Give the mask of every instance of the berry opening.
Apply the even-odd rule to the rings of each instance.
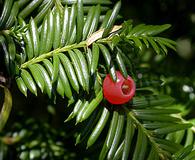
[[[129,95],[131,90],[130,82],[127,80],[125,80],[122,85],[121,88],[124,95]]]

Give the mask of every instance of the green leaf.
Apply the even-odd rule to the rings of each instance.
[[[182,146],[171,141],[166,140],[157,138],[153,138],[158,144],[161,149],[162,147],[162,149],[167,151],[171,153],[175,153],[176,152],[182,148]]]
[[[164,25],[150,26],[150,25],[146,28],[148,28],[144,33],[144,35],[148,35],[153,36],[158,34],[170,28],[172,26],[169,24],[164,24]]]
[[[53,66],[51,62],[47,59],[44,59],[43,62],[44,65],[51,78],[52,78],[53,72]]]
[[[29,31],[28,30],[24,36],[24,41],[26,44],[26,49],[25,47],[28,59],[29,60],[33,58],[34,56],[34,52],[33,43],[31,37],[31,35]]]
[[[112,144],[107,156],[107,158],[108,160],[112,160],[117,149],[120,142],[120,139],[122,135],[124,123],[124,120],[125,116],[123,114],[119,114],[118,121],[117,125],[116,130]]]
[[[102,38],[105,38],[107,35],[108,37],[108,35],[111,30],[116,19],[118,14],[121,7],[121,1],[118,1],[114,7],[110,16],[109,17],[108,21],[106,25],[103,33]]]
[[[181,149],[173,155],[172,154],[173,160],[183,160],[186,156],[190,154],[193,148],[193,147],[194,146],[190,145],[186,147]]]
[[[157,108],[153,109],[154,108],[150,109],[133,109],[133,112],[137,114],[136,115],[148,114],[152,115],[156,115],[159,114],[157,115],[162,114],[173,114],[180,113],[180,111],[176,109],[166,109],[168,108],[164,109],[155,109]]]
[[[120,51],[118,51],[116,57],[116,61],[121,72],[126,79],[128,75],[127,72],[126,67],[122,57],[120,53]]]
[[[87,107],[88,107],[89,103],[90,102],[86,101],[84,102],[83,102],[81,110],[79,110],[79,111],[76,118],[76,123],[77,125],[80,121],[81,122],[82,117],[84,112],[85,112]]]
[[[150,47],[147,37],[142,37],[142,39],[147,48],[149,48]]]
[[[35,17],[34,20],[38,25],[44,18],[47,14],[49,10],[49,8],[50,10],[53,5],[54,1],[52,0],[47,0],[47,2],[44,6],[38,13]]]
[[[69,15],[68,6],[66,5],[64,9],[63,19],[62,26],[62,31],[61,42],[61,46],[65,46],[63,45],[67,44],[69,32]]]
[[[156,43],[153,39],[148,37],[147,39],[157,54],[161,53],[160,52],[160,49]]]
[[[67,98],[68,97],[70,100],[72,97],[72,92],[68,79],[63,67],[60,63],[59,65],[59,75],[62,82],[63,87],[62,85],[63,89],[64,87],[64,92]]]
[[[78,58],[75,52],[71,50],[68,51],[68,52],[72,63],[74,67],[74,69],[76,73],[78,80],[80,84],[83,88],[85,91],[86,89],[86,85],[83,73],[82,72],[81,66]]]
[[[87,63],[86,58],[84,54],[85,53],[83,53],[79,50],[78,49],[74,49],[74,51],[76,54],[78,58],[80,65],[84,78],[86,86],[86,91],[89,92],[89,86],[90,88],[89,84],[89,81],[90,77],[89,76],[89,72]]]
[[[83,32],[83,36],[82,40],[85,40],[86,39],[89,32],[89,30],[91,26],[93,19],[96,9],[96,7],[94,6],[92,6],[89,11],[84,25]]]
[[[112,144],[116,130],[118,121],[119,113],[116,111],[114,111],[112,117],[112,118],[108,132],[106,139],[102,148],[101,152],[99,156],[99,160],[105,159],[106,155],[110,148]]]
[[[102,44],[98,44],[105,60],[107,68],[108,69],[110,74],[113,81],[116,82],[117,78],[114,65],[113,66],[111,56],[109,51],[106,47],[106,46]]]
[[[192,126],[192,124],[173,124],[175,125],[171,125],[163,128],[157,129],[154,130],[154,133],[157,134],[165,134],[173,132],[180,130],[183,130],[188,128]]]
[[[193,150],[190,154],[183,159],[184,160],[193,160],[195,157],[195,150]]]
[[[131,150],[132,139],[134,135],[135,131],[135,127],[132,121],[129,117],[130,116],[127,116],[127,120],[126,129],[124,143],[124,149],[122,155],[122,159],[127,160],[129,156],[130,148]]]
[[[185,143],[184,145],[185,147],[189,145],[192,145],[194,140],[194,134],[191,128],[190,127],[187,131],[187,133]]]
[[[36,58],[39,54],[39,45],[40,47],[39,43],[39,39],[38,30],[36,25],[33,19],[31,17],[30,24],[30,32],[32,40],[33,45],[34,55]]]
[[[32,2],[30,3],[20,12],[18,16],[24,19],[25,18],[29,15],[41,4],[43,0],[32,0],[34,1],[30,1]]]
[[[174,50],[175,52],[176,50],[175,45],[176,47],[176,42],[173,41],[169,39],[161,37],[155,37],[154,39],[155,41],[160,43],[167,47],[168,47]]]
[[[172,141],[176,143],[180,144],[183,139],[184,139],[185,131],[186,130],[178,130],[180,131],[172,132],[168,134],[167,135],[165,139]]]
[[[113,160],[117,160],[121,158],[124,148],[124,140],[119,146],[113,158]]]
[[[92,100],[86,108],[87,109],[83,112],[82,117],[80,121],[81,122],[87,119],[96,108],[97,106],[98,108],[98,106],[102,100],[103,98],[103,94],[101,89],[98,94],[95,98],[95,99]]]
[[[113,3],[109,0],[92,0],[94,1],[88,0],[83,0],[83,3],[86,5],[92,5],[96,4],[109,5]],[[77,0],[62,0],[62,4],[69,4],[67,5],[73,4],[77,2]]]
[[[30,0],[18,0],[18,5],[19,3],[20,8],[23,8],[25,4],[26,5]]]
[[[74,29],[75,28],[75,34],[76,32],[76,28],[75,27],[76,27],[75,23],[76,24],[77,8],[75,4],[73,4],[71,8],[69,19],[69,23],[68,26],[69,24],[68,38],[67,36],[68,40],[66,44],[72,44],[70,42],[70,38],[73,33]]]
[[[147,160],[159,160],[159,156],[155,149],[154,148],[153,146],[151,149],[148,157]],[[163,156],[163,158],[164,158],[164,157]]]
[[[172,122],[144,122],[143,127],[144,125],[144,128],[150,129],[154,129],[163,128],[169,126],[173,124]]]
[[[172,26],[170,24],[158,25],[150,25],[140,24],[136,26],[128,33],[128,36],[154,36],[166,30]]]
[[[62,79],[59,77],[58,76],[57,82],[57,86],[56,90],[59,95],[63,98],[64,98],[65,89],[63,83],[62,84]]]
[[[68,42],[68,45],[74,44],[76,41],[76,34],[77,36],[76,30],[76,26],[72,27],[74,28]]]
[[[81,109],[83,102],[79,99],[76,103],[73,110],[65,121],[65,122],[69,121],[75,117]]]
[[[138,36],[142,34],[145,30],[146,26],[145,24],[140,24],[136,26],[130,30],[129,28],[129,32],[127,36]]]
[[[57,79],[59,74],[59,66],[60,62],[59,58],[57,54],[54,54],[53,57],[53,73],[51,77],[52,81],[53,84]]]
[[[150,121],[154,121],[165,122],[175,122],[181,120],[179,118],[173,117],[169,115],[154,115],[143,114],[139,115],[136,115],[138,119]]]
[[[97,5],[95,9],[94,15],[93,15],[91,24],[89,30],[87,37],[88,37],[97,30],[98,25],[99,21],[99,20],[101,9],[100,5]]]
[[[0,28],[2,28],[4,24],[5,24],[7,19],[10,14],[12,8],[13,0],[5,0],[4,3],[3,8],[1,13],[0,22]]]
[[[84,20],[83,5],[83,0],[78,0],[77,3],[77,26],[80,26],[78,27],[77,28],[77,43],[79,43],[82,38],[83,29],[84,25]]]
[[[92,69],[90,69],[92,62],[92,52],[90,48],[87,48],[86,57],[88,65],[88,70],[90,71]]]
[[[12,97],[11,93],[8,88],[1,85],[0,86],[0,87],[4,89],[4,99],[3,104],[0,115],[0,131],[1,133],[9,117],[12,107]]]
[[[14,41],[12,37],[8,35],[5,35],[6,37],[8,48],[8,49],[10,60],[14,61],[16,56],[16,46]]]
[[[50,12],[52,11],[48,12],[47,21],[47,34],[46,32],[47,36],[46,39],[43,40],[46,41],[45,52],[49,52],[51,49],[53,45],[54,35],[54,16],[52,12]]]
[[[18,2],[14,2],[14,3],[11,10],[10,14],[5,24],[5,27],[8,28],[12,26],[15,20],[17,15],[18,15],[19,10],[19,6]]]
[[[76,145],[82,142],[89,136],[90,132],[92,132],[92,131],[97,123],[100,117],[102,112],[100,111],[102,110],[97,110],[93,112],[91,116],[90,116],[88,121],[87,122],[86,124],[85,122],[85,126],[81,132],[81,134],[80,132],[76,139]]]
[[[75,72],[71,63],[67,56],[63,55],[65,54],[60,53],[59,56],[59,57],[61,61],[61,63],[62,63],[67,75],[72,86],[74,90],[78,93],[79,93],[79,86],[76,75],[75,76]]]
[[[157,106],[168,106],[174,102],[174,99],[171,97],[167,95],[157,95],[155,96],[156,95],[152,96],[138,97],[134,97],[132,102],[132,106],[135,106],[137,108],[143,108]]]
[[[133,156],[133,160],[142,159],[144,159],[146,153],[147,147],[147,138],[146,136],[141,129],[142,128],[138,128],[138,134],[137,141],[135,149]]]
[[[90,71],[91,73],[92,76],[95,72],[98,66],[99,56],[99,48],[97,44],[95,43],[93,43],[92,46],[92,56],[91,67],[90,66],[91,69]]]
[[[25,84],[30,91],[37,96],[37,89],[33,79],[29,73],[30,72],[25,71],[27,70],[22,69],[21,72],[21,76]]]
[[[49,16],[46,16],[43,21],[41,29],[40,40],[40,54],[43,54],[46,50],[46,46],[47,40],[46,42],[47,37],[48,27],[48,18],[47,17]]]
[[[24,82],[21,77],[16,77],[16,82],[20,91],[27,97],[27,88]]]
[[[87,142],[87,148],[94,144],[98,138],[105,126],[109,117],[110,113],[108,109],[106,108],[104,108],[101,116],[93,131],[90,136]]]
[[[35,65],[40,72],[45,83],[44,92],[45,90],[48,95],[50,99],[51,98],[52,90],[52,83],[48,73],[45,68],[41,65],[39,64],[35,64]]]
[[[105,28],[112,13],[112,10],[109,10],[106,14],[100,27],[100,29],[101,29]]]
[[[60,46],[61,34],[61,20],[60,15],[61,17],[60,12],[58,8],[56,8],[54,14],[54,33],[53,48],[55,49],[59,47]]]
[[[42,93],[44,90],[45,85],[44,80],[44,76],[43,78],[40,72],[36,66],[37,65],[30,65],[28,68],[30,69],[31,73],[32,74],[34,79],[35,79],[36,84],[38,85],[41,90]]]

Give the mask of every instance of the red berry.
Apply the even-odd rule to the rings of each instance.
[[[131,100],[133,97],[135,93],[136,87],[134,82],[132,78],[129,75],[126,80],[119,71],[116,71],[117,79],[116,83],[115,81],[114,83],[109,74],[106,76],[103,82],[103,91],[105,99],[106,99],[112,104],[123,104]]]

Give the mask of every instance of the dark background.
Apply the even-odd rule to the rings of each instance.
[[[132,19],[135,25],[142,23],[155,25],[159,25],[168,23],[173,26],[162,35],[166,37],[175,40],[178,46],[176,52],[170,50],[169,54],[159,61],[148,60],[148,63],[152,62],[150,69],[150,71],[156,73],[159,77],[163,74],[168,81],[167,86],[167,92],[171,94],[175,98],[177,103],[180,103],[191,110],[186,118],[194,118],[195,96],[195,52],[195,1],[191,0],[122,0],[122,8],[120,13],[124,18],[125,20]],[[14,83],[12,89],[13,97],[13,109],[9,120],[5,130],[5,134],[10,135],[19,132],[22,127],[28,130],[32,130],[33,134],[28,136],[26,140],[22,141],[23,146],[28,142],[25,141],[30,141],[47,133],[51,135],[46,138],[42,138],[42,140],[47,141],[50,139],[56,142],[55,136],[59,140],[64,142],[63,149],[64,147],[66,153],[73,153],[73,157],[76,155],[82,159],[85,157],[91,157],[96,156],[94,151],[96,148],[88,152],[83,152],[82,146],[75,148],[74,145],[74,124],[65,124],[63,122],[66,118],[67,109],[65,112],[66,103],[61,99],[57,99],[57,106],[48,106],[49,101],[47,97],[40,94],[36,97],[30,93],[27,100],[19,91]],[[10,151],[7,158],[11,159],[16,155],[16,151],[22,151],[19,149],[21,144],[9,147]],[[19,122],[23,125],[20,127],[15,127],[14,122]],[[188,86],[192,90],[188,91],[183,90],[184,85]],[[26,120],[31,118],[35,119],[30,123],[26,123]],[[45,122],[51,126],[48,127],[44,127],[43,122]],[[51,132],[51,127],[54,127],[55,133]],[[58,133],[62,133],[66,131],[65,136]],[[32,127],[39,125],[38,130],[36,127]]]
[[[189,95],[182,90],[182,86],[186,84],[192,87],[192,90],[194,90],[195,84],[195,1],[191,0],[148,0],[144,1],[140,0],[123,0],[121,12],[125,19],[133,19],[134,24],[138,24],[142,23],[156,25],[167,24],[167,23],[172,25],[172,27],[164,33],[165,37],[175,40],[177,43],[177,52],[169,51],[169,53],[165,59],[157,64],[157,68],[155,68],[155,72],[157,70],[162,73],[166,76],[170,77],[174,77],[174,84],[172,81],[171,86],[174,91],[172,94],[172,96],[176,97],[179,102],[190,103],[192,99],[189,99]],[[191,98],[194,94],[194,91],[191,92]],[[191,107],[194,107],[194,102],[193,104]]]

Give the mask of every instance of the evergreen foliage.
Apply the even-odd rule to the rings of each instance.
[[[169,28],[170,24],[160,25],[148,25],[142,24],[134,26],[132,21],[124,21],[121,25],[119,22],[123,21],[119,14],[121,5],[121,1],[117,2],[113,7],[110,0],[61,0],[35,0],[31,1],[27,0],[4,0],[3,7],[0,18],[0,32],[1,54],[0,64],[2,75],[1,86],[4,90],[5,95],[4,102],[0,118],[1,125],[0,130],[4,127],[3,121],[8,118],[2,118],[5,113],[8,117],[11,104],[10,85],[10,81],[17,84],[19,90],[28,98],[31,93],[38,97],[41,93],[46,94],[51,101],[56,105],[58,97],[63,98],[67,109],[71,111],[64,122],[73,121],[76,126],[82,126],[80,130],[76,135],[76,145],[83,144],[83,150],[92,148],[96,145],[100,145],[99,159],[115,159],[149,160],[168,159],[189,159],[195,156],[195,152],[193,151],[194,131],[193,122],[187,121],[182,118],[181,110],[175,107],[173,98],[159,90],[160,83],[152,86],[153,80],[148,77],[139,78],[138,74],[141,69],[139,66],[141,56],[146,49],[151,49],[157,54],[168,54],[168,49],[175,49],[175,42],[167,38],[161,37],[160,34]],[[129,103],[121,105],[114,105],[110,104],[103,98],[102,87],[102,82],[105,76],[109,73],[114,81],[117,81],[116,70],[120,70],[124,77],[131,75],[135,81],[137,86],[135,97]],[[24,153],[22,149],[18,149],[19,159],[33,159],[31,155],[32,150],[37,153],[37,159],[48,159],[49,155],[45,156],[38,153],[39,151],[33,149]],[[61,142],[58,147],[60,152],[62,148]],[[44,151],[46,155],[48,147]],[[32,134],[37,131],[33,129]],[[4,106],[8,111],[3,110]],[[101,144],[97,143],[100,139]],[[6,142],[4,138],[2,143]]]

